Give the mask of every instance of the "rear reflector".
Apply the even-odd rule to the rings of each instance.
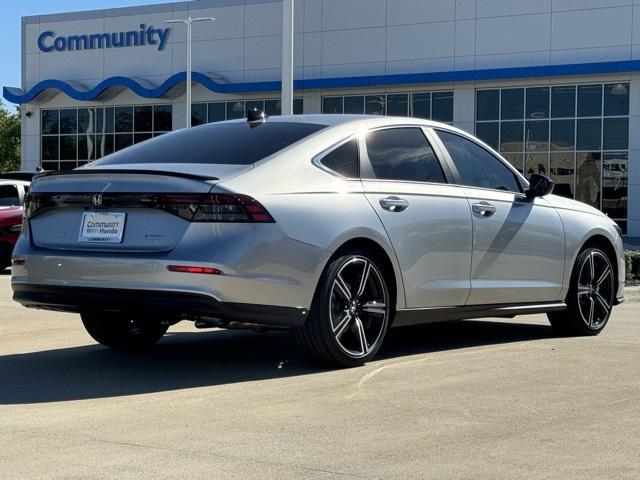
[[[168,271],[184,273],[203,274],[220,275],[224,273],[220,270],[215,268],[208,267],[192,266],[174,265],[167,266]]]

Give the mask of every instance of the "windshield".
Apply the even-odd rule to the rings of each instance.
[[[247,165],[255,163],[324,128],[324,125],[296,122],[266,122],[252,125],[248,122],[208,124],[167,134],[117,152],[91,163],[91,166],[154,163],[182,163]]]

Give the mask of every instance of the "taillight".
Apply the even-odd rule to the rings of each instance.
[[[129,209],[138,208],[148,208],[161,210],[192,222],[274,223],[274,220],[267,210],[256,200],[249,196],[237,194],[218,194],[152,193],[109,192],[101,195],[101,202],[99,206],[94,205],[91,193],[30,193],[26,196],[24,212],[26,218],[29,219],[50,210],[67,207],[83,208],[92,210],[125,208]]]
[[[171,194],[164,197],[165,201],[164,209],[169,212],[192,222],[225,222],[248,223],[274,223],[273,219],[264,207],[256,200],[246,195],[224,194],[211,194],[195,195]]]

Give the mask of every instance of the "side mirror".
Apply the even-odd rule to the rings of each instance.
[[[532,199],[536,197],[542,197],[549,194],[553,191],[554,186],[554,182],[549,178],[543,175],[537,174],[532,174],[529,181],[529,188],[525,192],[527,198]]]

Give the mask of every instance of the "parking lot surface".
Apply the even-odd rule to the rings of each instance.
[[[590,479],[639,478],[640,465],[640,303],[628,302],[616,309],[604,334],[594,338],[554,338],[544,315],[460,322],[394,330],[376,360],[361,368],[331,371],[317,368],[303,356],[288,333],[198,331],[186,322],[175,326],[155,348],[139,354],[114,352],[92,343],[76,315],[28,310],[12,302],[8,271],[0,275],[0,478],[221,478],[263,479],[426,478],[449,479],[529,478]]]

